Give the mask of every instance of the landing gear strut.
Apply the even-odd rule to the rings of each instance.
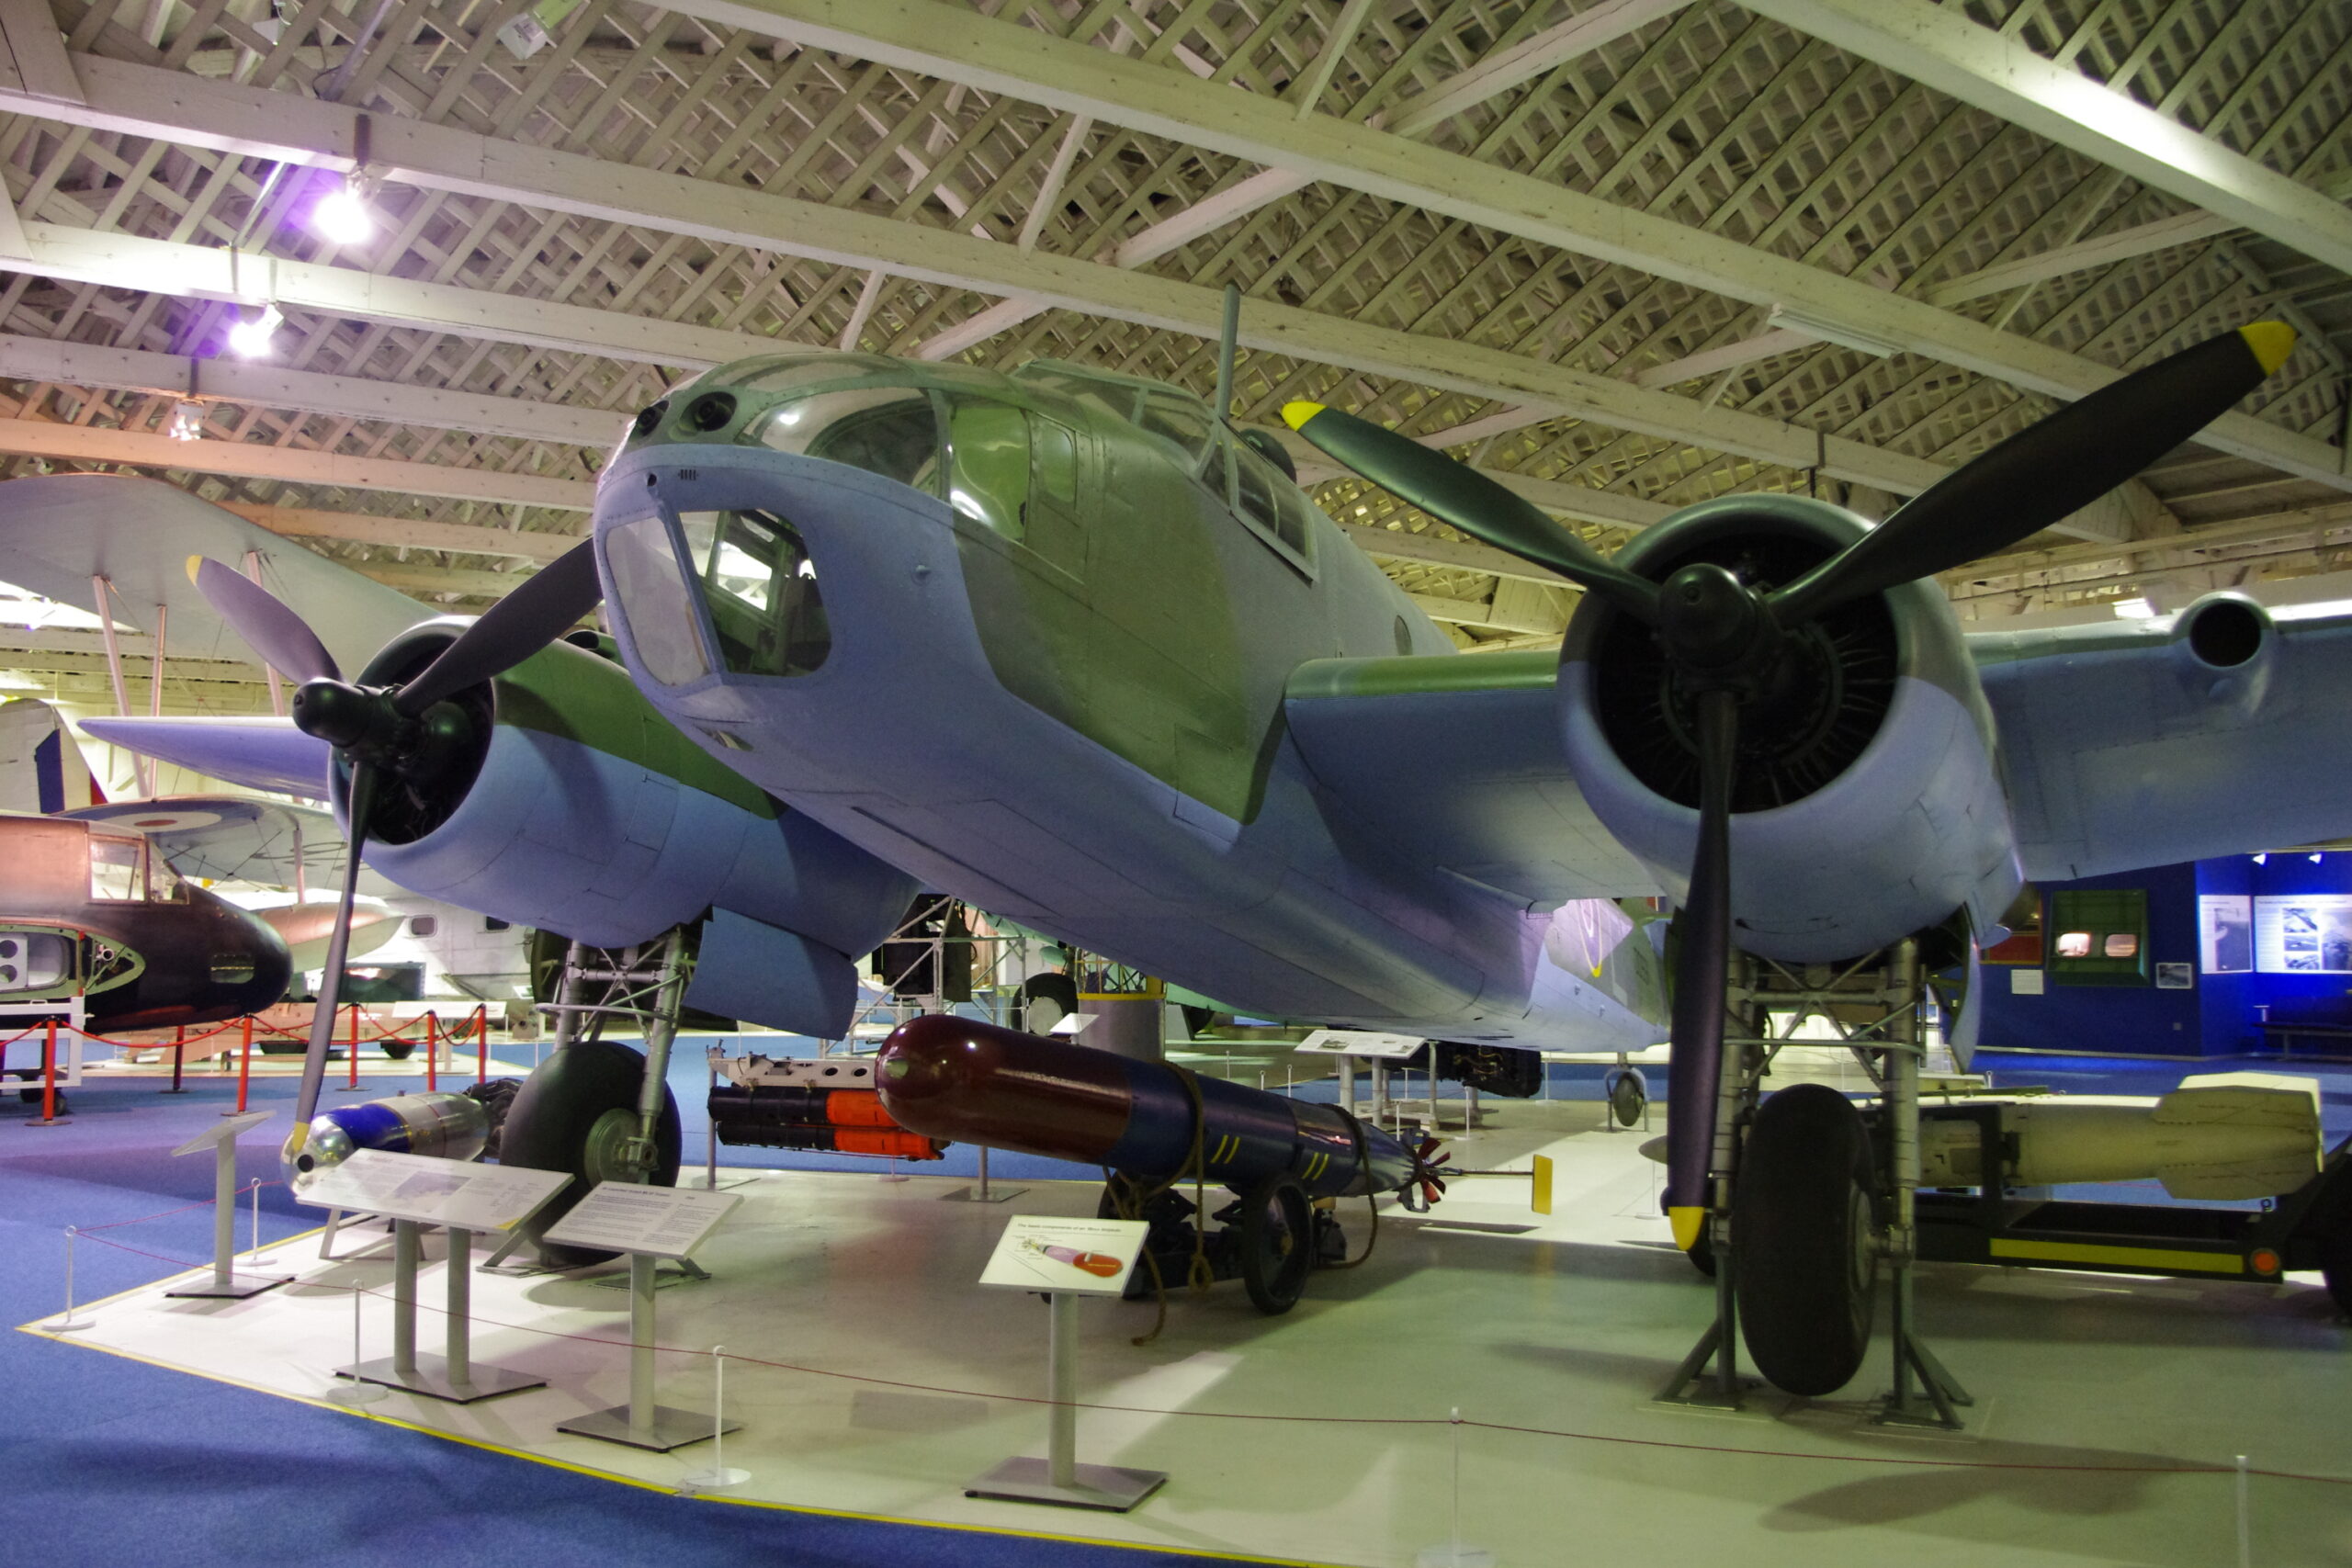
[[[1958,1428],[1970,1397],[1920,1341],[1913,1320],[1911,1269],[1917,1253],[1919,1012],[1924,998],[1916,942],[1908,942],[1835,976],[1825,969],[1801,974],[1740,955],[1728,999],[1743,1038],[1727,1038],[1712,1173],[1713,1201],[1707,1235],[1715,1267],[1717,1317],[1658,1396],[1663,1401],[1738,1407],[1749,1384],[1737,1375],[1736,1346],[1743,1338],[1759,1371],[1783,1391],[1814,1398],[1833,1393],[1860,1372],[1869,1348],[1879,1268],[1888,1269],[1893,1300],[1893,1389],[1880,1401],[1878,1422]],[[1881,1092],[1869,1121],[1841,1094],[1823,1085],[1800,1083],[1760,1100],[1760,1080],[1788,1032],[1773,1038],[1767,1011],[1793,1009],[1786,1032],[1815,1013],[1831,1019]]]
[[[524,1240],[535,1244],[546,1267],[581,1268],[614,1255],[545,1242],[543,1234],[595,1185],[607,1179],[659,1186],[674,1186],[681,1157],[680,1111],[664,1080],[686,985],[684,932],[680,928],[655,943],[610,952],[571,943],[551,1010],[556,1021],[554,1049],[516,1092],[502,1132],[501,1164],[570,1172],[576,1179],[539,1212],[483,1268],[492,1267]],[[600,1038],[607,1018],[632,1017],[643,1027],[644,1054]]]

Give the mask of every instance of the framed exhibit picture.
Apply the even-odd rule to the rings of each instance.
[[[2257,897],[2253,900],[2256,969],[2266,973],[2352,974],[2352,893],[2308,893]]]
[[[2249,895],[2200,895],[2198,900],[2200,966],[2205,974],[2245,973],[2254,969],[2255,962],[2253,900]]]

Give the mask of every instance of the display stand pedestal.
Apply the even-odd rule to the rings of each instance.
[[[274,1116],[275,1111],[252,1111],[228,1119],[172,1152],[178,1156],[210,1147],[216,1157],[214,1262],[211,1280],[166,1291],[167,1298],[244,1299],[287,1283],[292,1276],[235,1272],[233,1234],[236,1169],[235,1139],[244,1131]]]
[[[557,1431],[614,1442],[655,1452],[665,1452],[741,1427],[739,1423],[716,1423],[707,1415],[658,1404],[655,1400],[655,1279],[657,1260],[653,1255],[636,1251],[629,1255],[629,1286],[631,1300],[630,1395],[628,1404],[584,1415],[559,1425]]]
[[[1003,1202],[1026,1191],[1025,1188],[991,1188],[989,1152],[987,1145],[980,1145],[978,1156],[978,1180],[976,1185],[956,1190],[943,1195],[943,1201],[989,1203]]]
[[[1076,1461],[1076,1310],[1080,1297],[1070,1292],[1049,1292],[1049,1430],[1047,1458],[1019,1457],[1007,1460],[967,1486],[966,1495],[1122,1512],[1134,1508],[1167,1481],[1167,1472],[1081,1463]]]
[[[392,1355],[339,1369],[337,1376],[395,1388],[457,1404],[545,1386],[546,1380],[472,1362],[469,1352],[470,1231],[449,1226],[446,1356],[420,1356],[416,1350],[416,1280],[422,1251],[422,1224],[409,1219],[394,1220],[394,1317]]]

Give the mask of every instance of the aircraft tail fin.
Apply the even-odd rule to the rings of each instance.
[[[49,815],[105,801],[65,722],[50,704],[37,699],[19,699],[0,704],[0,811]]]

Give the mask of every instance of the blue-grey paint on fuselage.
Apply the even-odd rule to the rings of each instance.
[[[645,676],[622,615],[616,620],[629,667],[650,699],[729,767],[872,853],[978,906],[1230,1003],[1280,1016],[1398,1028],[1443,1038],[1607,1048],[1650,1040],[1657,1032],[1595,983],[1544,957],[1549,919],[1489,892],[1336,841],[1310,773],[1285,735],[1276,745],[1259,813],[1246,825],[1195,802],[1008,693],[990,671],[967,606],[951,511],[941,502],[862,471],[784,453],[707,446],[634,451],[615,463],[601,483],[597,532],[653,513],[659,501],[680,512],[760,508],[788,517],[801,532],[824,597],[832,649],[815,672],[790,678],[725,676],[668,690]],[[1328,654],[1392,652],[1337,646]],[[725,747],[719,730],[751,749]]]

